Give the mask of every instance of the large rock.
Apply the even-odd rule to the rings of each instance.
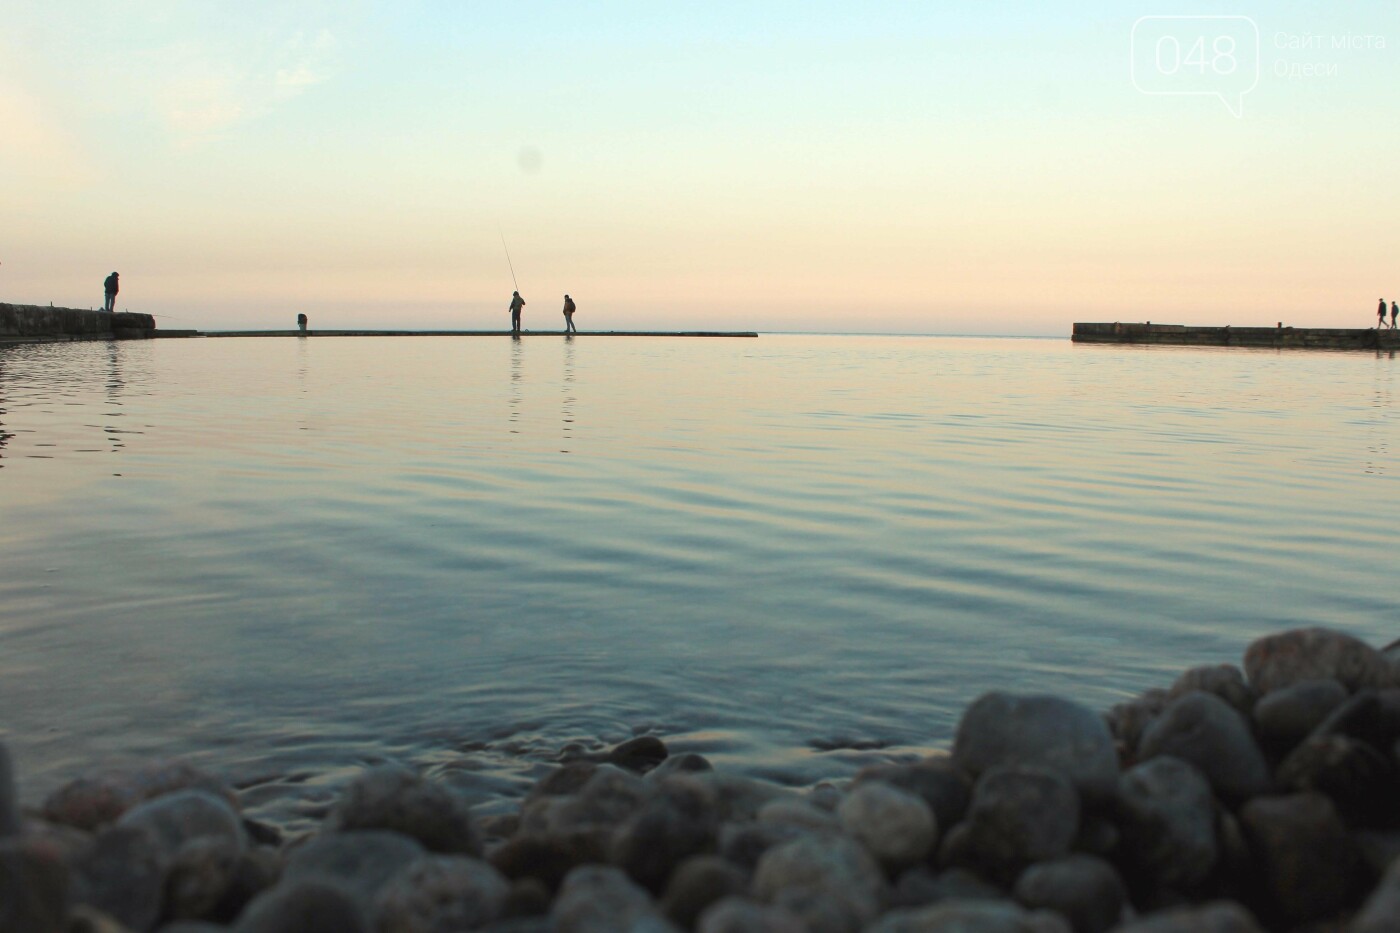
[[[1080,804],[1073,786],[1060,772],[1033,768],[1001,768],[985,773],[975,787],[973,800],[966,819],[948,834],[942,850],[942,859],[951,864],[968,867],[1009,885],[1028,864],[1067,855],[1079,828]]]
[[[394,875],[427,856],[427,851],[417,841],[398,833],[386,831],[349,831],[322,834],[294,851],[288,860],[283,873],[283,882],[314,881],[336,885],[357,898],[367,910],[377,893]]]
[[[645,890],[633,882],[619,869],[609,866],[583,866],[571,872],[565,879],[551,911],[551,915],[556,933],[673,933],[676,928],[659,914]]]
[[[1117,923],[1127,902],[1127,895],[1118,873],[1109,862],[1097,857],[1085,855],[1072,855],[1062,859],[1038,863],[1026,869],[1017,881],[1014,892],[1017,901],[1029,909],[1046,909],[1062,915],[1077,933],[1104,933]]]
[[[917,910],[892,911],[867,928],[866,933],[1072,933],[1069,924],[1056,914],[1042,911],[1030,912],[1011,902],[975,902],[951,902]]]
[[[1203,905],[1180,907],[1142,917],[1117,927],[1114,933],[1264,933],[1263,929],[1245,907],[1230,901],[1215,901]]]
[[[625,741],[607,752],[603,759],[608,763],[624,769],[638,773],[646,773],[656,768],[669,757],[669,752],[663,741],[654,736],[644,735]]]
[[[688,857],[713,848],[718,830],[718,812],[712,788],[687,776],[679,775],[659,784],[659,794],[617,827],[611,839],[611,860],[649,890],[660,893],[675,867]]]
[[[1252,712],[1253,723],[1262,742],[1274,749],[1291,749],[1305,738],[1338,707],[1347,700],[1348,692],[1340,682],[1330,679],[1301,681],[1271,692],[1257,703]]]
[[[1230,801],[1246,799],[1266,792],[1270,786],[1270,774],[1268,764],[1250,731],[1248,723],[1240,713],[1215,695],[1197,691],[1186,694],[1170,703],[1159,717],[1144,732],[1139,748],[1140,759],[1147,760],[1162,755],[1170,755],[1182,759],[1197,768],[1207,779],[1217,794]]]
[[[371,926],[360,903],[337,885],[308,880],[279,884],[251,902],[232,930],[232,933],[370,933]]]
[[[127,810],[145,800],[188,789],[204,790],[223,798],[233,806],[237,806],[237,796],[220,779],[181,762],[159,762],[136,770],[118,770],[75,780],[51,794],[42,807],[45,820],[93,831],[115,821]]]
[[[417,861],[391,878],[375,897],[374,912],[376,933],[449,933],[481,927],[502,916],[510,890],[510,883],[491,866],[477,859],[463,856],[431,856]]]
[[[203,790],[192,789],[179,791],[148,800],[127,811],[117,822],[118,827],[145,829],[159,842],[167,859],[172,860],[183,845],[198,839],[215,838],[227,841],[241,851],[246,845],[246,836],[239,813],[222,797]]]
[[[74,866],[73,901],[79,904],[86,904],[107,914],[134,930],[141,931],[151,928],[163,912],[165,882],[171,861],[164,844],[144,826],[112,827],[98,836],[92,850]]]
[[[1360,852],[1330,800],[1318,793],[1256,798],[1248,803],[1240,813],[1243,830],[1262,872],[1268,906],[1286,925],[1293,926],[1327,919],[1356,904],[1362,875]]]
[[[661,902],[661,908],[666,916],[683,929],[693,929],[699,917],[711,906],[725,898],[744,894],[748,887],[748,875],[737,866],[720,857],[712,855],[699,855],[685,861],[673,873]]]
[[[713,905],[701,915],[695,928],[698,933],[809,933],[806,926],[794,914],[782,908],[764,905],[737,897],[728,897]]]
[[[945,755],[928,758],[914,763],[884,764],[870,766],[859,772],[854,780],[854,787],[869,781],[882,781],[922,798],[934,814],[936,826],[943,829],[953,826],[963,818],[971,799],[972,781],[954,765],[951,757]]]
[[[861,925],[874,919],[880,908],[886,885],[879,866],[859,844],[845,837],[810,834],[768,849],[759,860],[752,884],[752,892],[760,901],[785,907],[805,920],[815,907],[831,906],[835,914],[842,914]]]
[[[867,781],[852,788],[838,809],[839,821],[848,834],[861,843],[874,858],[889,870],[896,871],[925,859],[935,846],[937,839],[937,828],[934,816],[927,803],[919,797],[881,781]]]
[[[1103,719],[1087,707],[1053,696],[1019,695],[996,692],[984,695],[966,710],[958,727],[953,750],[954,764],[975,778],[992,769],[1011,766],[1043,768],[1059,772],[1069,779],[1085,802],[1107,801],[1113,795],[1118,774],[1118,761],[1113,739]]]
[[[395,766],[381,766],[366,771],[350,784],[343,797],[328,817],[327,828],[334,830],[386,830],[396,832],[417,840],[430,851],[451,854],[481,855],[482,845],[470,814],[468,802],[456,792],[431,782],[411,770]]]
[[[57,848],[35,839],[6,838],[0,841],[0,933],[64,933],[68,908],[69,873],[62,861]]]
[[[1120,777],[1117,799],[1117,818],[1122,840],[1120,848],[1126,868],[1150,885],[1190,891],[1207,878],[1217,862],[1218,852],[1215,828],[1215,804],[1208,781],[1194,767],[1176,757],[1162,756],[1129,769]]]
[[[1371,687],[1391,686],[1393,673],[1390,663],[1374,648],[1352,636],[1324,628],[1300,628],[1260,638],[1249,646],[1244,657],[1244,667],[1251,684],[1261,696],[1303,681],[1330,678],[1339,681],[1350,691]]]

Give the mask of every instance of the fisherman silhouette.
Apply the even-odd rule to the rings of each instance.
[[[576,328],[573,323],[573,315],[576,309],[575,303],[567,293],[564,298],[563,314],[566,320],[566,333],[577,333]]]
[[[119,291],[119,273],[114,271],[104,280],[104,311],[109,312],[114,312],[114,307],[115,299]]]
[[[515,291],[509,307],[512,320],[512,333],[519,334],[521,327],[521,312],[525,302],[517,290]]]

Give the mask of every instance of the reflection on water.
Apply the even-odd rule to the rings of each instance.
[[[289,786],[327,788],[359,760],[400,757],[496,798],[514,793],[568,741],[617,741],[642,728],[751,773],[799,784],[948,740],[962,705],[989,688],[1061,692],[1102,708],[1191,664],[1234,659],[1256,635],[1286,625],[1328,623],[1386,642],[1397,610],[1389,561],[1400,505],[1393,460],[1397,422],[1395,363],[1369,354],[1071,346],[1067,341],[765,336],[757,340],[449,339],[198,340],[8,347],[0,361],[0,708],[31,799],[89,764],[177,753],[245,775],[317,775],[268,785],[260,808],[286,820]]]

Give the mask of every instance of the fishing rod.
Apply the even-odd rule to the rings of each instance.
[[[499,230],[503,246],[508,262],[512,277],[513,284],[517,294],[519,291],[518,284],[511,259],[503,233]]]

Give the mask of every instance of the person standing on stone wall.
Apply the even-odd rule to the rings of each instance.
[[[104,280],[104,311],[109,312],[114,312],[114,305],[116,297],[119,291],[119,273],[114,271]]]

